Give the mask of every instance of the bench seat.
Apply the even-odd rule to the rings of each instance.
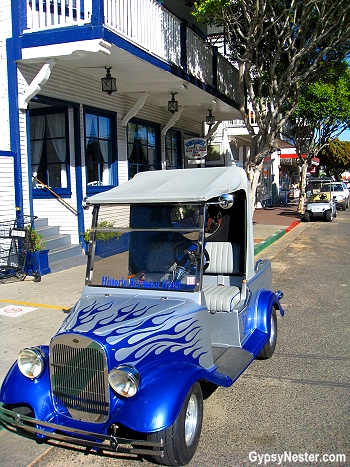
[[[231,312],[235,308],[236,308],[240,301],[240,289],[236,286],[229,286],[217,285],[213,286],[207,285],[203,286],[203,290],[206,304],[209,311],[214,312]]]

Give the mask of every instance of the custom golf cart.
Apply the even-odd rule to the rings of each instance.
[[[269,359],[274,352],[277,335],[277,312],[284,315],[280,304],[281,292],[272,292],[271,264],[267,260],[254,263],[253,229],[248,182],[244,170],[233,167],[223,168],[171,170],[140,173],[127,183],[89,198],[93,213],[86,281],[81,297],[48,345],[23,349],[3,382],[0,394],[0,419],[5,426],[17,427],[22,432],[32,433],[38,440],[55,439],[96,449],[138,454],[164,465],[185,465],[191,460],[198,443],[202,424],[203,396],[219,386],[229,387],[255,358]],[[216,231],[206,235],[206,211],[209,206],[221,212],[221,222]]]
[[[332,191],[332,179],[324,177],[325,178],[309,178],[307,186],[307,203],[304,215],[304,220],[307,222],[320,218],[326,221],[330,222],[337,216],[336,201],[334,194]]]

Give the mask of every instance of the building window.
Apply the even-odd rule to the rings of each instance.
[[[109,186],[113,185],[114,176],[112,171],[113,155],[113,149],[114,143],[113,138],[115,123],[115,119],[108,115],[89,112],[85,112],[85,155],[86,177],[88,187],[99,186]]]
[[[182,168],[181,140],[180,133],[176,131],[169,130],[166,135],[165,141],[166,169],[173,169]]]
[[[161,164],[159,150],[159,131],[158,127],[149,124],[133,123],[129,123],[127,127],[128,154],[129,178],[131,178],[138,172],[161,169]]]
[[[49,113],[41,114],[30,112],[30,138],[31,154],[32,172],[37,174],[37,179],[44,184],[52,188],[58,189],[68,189],[69,182],[68,177],[69,172],[68,167],[68,159],[67,114],[65,111],[56,111],[52,108]],[[41,187],[40,183],[36,181],[34,188]]]

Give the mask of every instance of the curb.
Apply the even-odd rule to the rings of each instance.
[[[299,225],[300,221],[299,219],[293,221],[290,225],[290,226],[285,229],[281,229],[277,231],[272,235],[266,238],[266,239],[259,243],[254,246],[254,256],[258,254],[273,243],[289,232],[298,225]]]

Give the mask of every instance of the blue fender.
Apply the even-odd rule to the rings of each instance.
[[[272,310],[275,306],[280,312],[281,316],[284,316],[284,311],[281,305],[278,297],[274,292],[262,289],[258,296],[256,305],[257,309],[257,313],[256,328],[252,334],[247,340],[243,346],[244,349],[252,353],[255,359],[269,339],[270,334],[271,316]]]
[[[186,396],[192,386],[196,381],[201,380],[216,381],[216,384],[228,386],[233,383],[229,377],[215,376],[215,371],[211,378],[208,371],[190,364],[178,363],[173,363],[162,366],[158,366],[146,375],[143,381],[138,393],[135,397],[128,399],[121,405],[116,405],[115,412],[111,414],[111,418],[112,422],[121,423],[134,431],[147,433],[159,431],[168,427],[176,420]]]
[[[159,431],[170,426],[176,419],[188,392],[196,381],[205,380],[217,385],[229,387],[232,383],[231,378],[215,371],[214,367],[208,370],[196,365],[181,362],[145,367],[141,372],[141,385],[137,394],[131,398],[122,398],[118,396],[111,390],[111,411],[109,419],[106,423],[101,425],[85,423],[83,428],[81,422],[62,418],[55,410],[50,392],[50,381],[48,365],[41,377],[33,381],[22,375],[15,361],[4,380],[0,390],[0,401],[6,404],[27,404],[33,408],[35,419],[49,421],[98,432],[106,431],[109,426],[114,423],[123,425],[135,431],[147,433]],[[48,347],[40,347],[46,355],[46,361],[48,364]]]
[[[0,401],[6,404],[27,404],[33,408],[36,417],[43,420],[48,420],[54,417],[54,410],[50,393],[50,382],[48,366],[48,346],[40,346],[39,348],[43,351],[46,357],[46,366],[44,372],[40,378],[32,380],[24,376],[20,371],[17,364],[17,361],[12,365],[3,382],[0,391]]]
[[[281,316],[284,316],[284,311],[280,304],[279,300],[276,294],[272,291],[262,290],[258,297],[257,304],[257,309],[258,311],[257,316],[258,320],[257,321],[257,328],[266,333],[270,334],[270,325],[271,313],[274,306],[280,311]]]

